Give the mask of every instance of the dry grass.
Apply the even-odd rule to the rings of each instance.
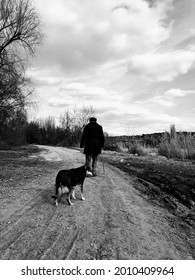
[[[188,133],[184,133],[180,132],[181,133],[176,133],[175,126],[171,126],[170,132],[165,132],[164,136],[159,146],[159,154],[167,157],[168,158],[187,159],[191,160],[195,160],[195,138],[190,135],[192,134]]]
[[[129,151],[127,151],[131,154],[134,154],[140,156],[147,156],[149,153],[149,151],[146,147],[136,143],[129,146]]]

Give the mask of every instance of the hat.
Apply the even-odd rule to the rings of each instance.
[[[88,120],[90,120],[90,122],[96,122],[98,120],[94,117],[92,117]]]

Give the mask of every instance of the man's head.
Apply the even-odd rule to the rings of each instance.
[[[94,117],[92,117],[89,119],[90,123],[93,122],[97,122],[97,119]]]

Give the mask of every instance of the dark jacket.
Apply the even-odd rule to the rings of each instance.
[[[101,153],[101,149],[103,148],[104,144],[104,136],[102,126],[95,122],[91,122],[85,126],[81,140],[80,147],[83,148],[84,146],[84,154],[92,155],[96,156]]]

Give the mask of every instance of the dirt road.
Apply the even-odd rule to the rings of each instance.
[[[44,157],[46,167],[52,162],[58,162],[58,167],[50,172],[39,172],[35,164],[34,173],[25,183],[21,183],[4,194],[0,208],[1,212],[0,224],[1,228],[0,237],[0,259],[105,259],[192,259],[190,252],[187,248],[184,235],[171,222],[173,217],[168,211],[145,200],[134,186],[136,182],[130,176],[109,164],[105,164],[106,175],[103,171],[103,167],[100,160],[98,167],[99,176],[85,179],[84,190],[85,201],[81,201],[79,188],[76,189],[76,200],[73,207],[68,205],[64,197],[58,207],[54,207],[54,202],[51,196],[54,192],[54,183],[56,174],[59,169],[77,167],[84,164],[84,155],[78,151],[59,147],[44,147],[44,151],[34,156],[34,161]]]

